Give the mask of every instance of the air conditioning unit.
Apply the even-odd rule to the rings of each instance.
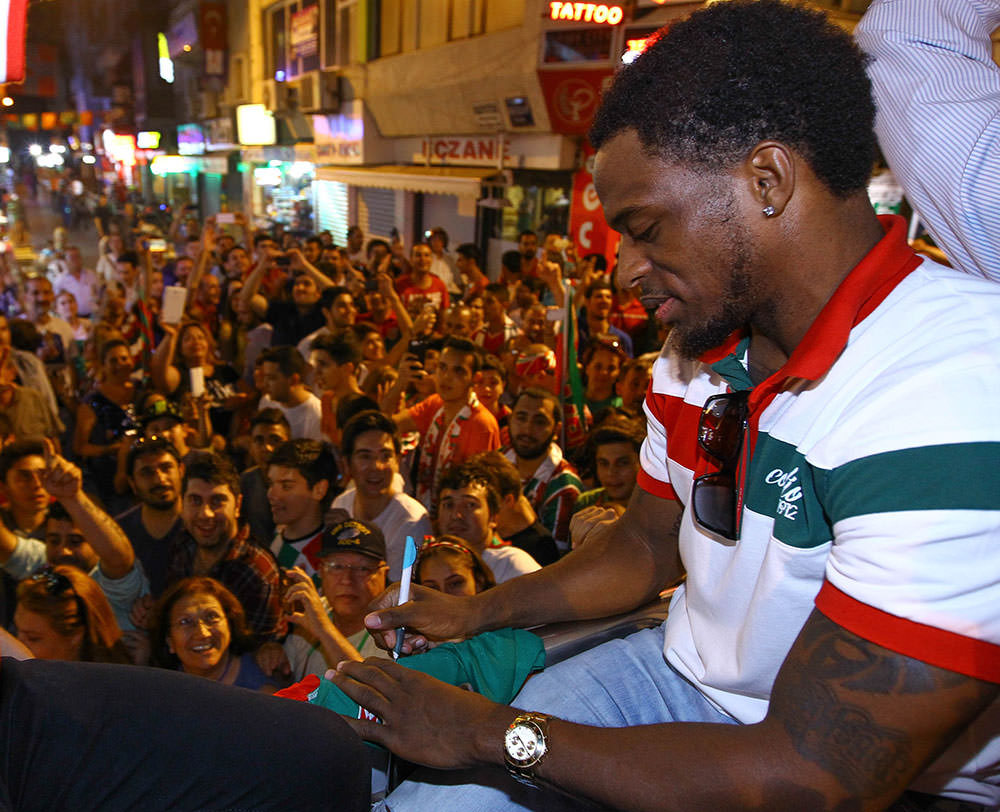
[[[264,95],[263,104],[273,112],[285,111],[299,108],[299,89],[297,83],[291,82],[278,82],[274,80],[264,80]]]
[[[303,112],[320,112],[323,108],[323,102],[321,92],[321,83],[319,73],[307,73],[300,77],[296,83],[298,90],[299,109]]]

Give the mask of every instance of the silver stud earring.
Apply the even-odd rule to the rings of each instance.
[[[762,214],[766,217],[771,217],[776,214],[776,210],[774,206],[768,205],[762,209]]]

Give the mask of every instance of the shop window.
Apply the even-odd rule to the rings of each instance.
[[[587,28],[556,30],[546,31],[545,36],[544,63],[606,62],[610,57],[614,29],[610,27],[602,28]]]
[[[381,0],[381,12],[378,19],[379,25],[379,56],[388,56],[400,53],[402,46],[402,27],[403,21],[402,12],[403,0]]]
[[[563,234],[567,233],[568,229],[569,208],[568,189],[557,186],[516,185],[506,188],[506,198],[512,205],[503,207],[502,214],[501,236],[503,240],[516,242],[521,231],[528,230],[536,231],[541,239],[544,234],[549,232]]]
[[[450,4],[449,0],[421,0],[420,4],[419,31],[419,48],[424,49],[433,47],[446,43],[449,30],[449,16]]]
[[[285,24],[286,10],[284,6],[270,11],[270,30],[271,34],[270,43],[270,53],[272,65],[270,73],[271,77],[288,73],[287,56],[286,28]]]
[[[339,56],[341,65],[356,64],[362,61],[363,54],[360,44],[364,42],[363,33],[359,28],[361,17],[357,0],[337,0],[338,4],[339,36]],[[331,3],[335,0],[326,0]]]
[[[267,34],[268,50],[266,65],[266,78],[282,81],[300,76],[305,73],[316,71],[321,67],[332,67],[339,64],[336,38],[337,0],[291,0],[272,7],[264,13],[264,23]]]
[[[450,39],[455,40],[482,34],[484,30],[485,20],[485,10],[486,0],[451,0],[451,18]]]
[[[487,33],[520,26],[524,23],[524,0],[486,0],[485,29]]]

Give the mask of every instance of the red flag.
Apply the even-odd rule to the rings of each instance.
[[[26,16],[28,0],[0,0],[0,21],[3,25],[4,36],[0,40],[0,83],[23,82],[25,75]]]

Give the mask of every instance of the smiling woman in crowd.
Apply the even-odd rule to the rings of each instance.
[[[156,607],[150,632],[154,663],[226,684],[271,693],[277,689],[257,666],[253,659],[254,640],[247,626],[244,610],[235,596],[214,578],[190,577],[177,582],[162,595]]]

